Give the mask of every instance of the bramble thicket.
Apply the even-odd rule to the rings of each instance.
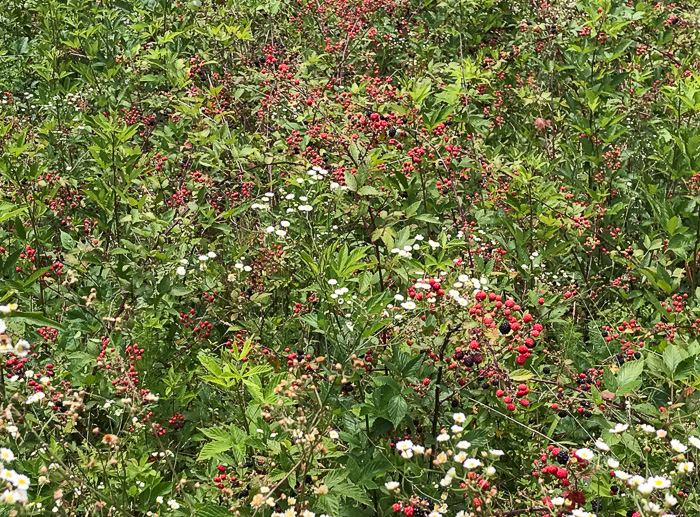
[[[5,0],[0,11],[0,479],[0,516],[249,517],[639,517],[699,516],[700,382],[700,5],[699,1],[531,0]]]

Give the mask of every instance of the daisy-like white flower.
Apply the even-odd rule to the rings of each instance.
[[[674,506],[676,505],[678,501],[676,497],[669,493],[666,493],[664,497],[664,502],[665,506],[670,507]]]
[[[486,476],[488,477],[492,477],[496,475],[496,468],[493,466],[488,466],[485,471]]]
[[[656,431],[656,434],[658,438],[665,438],[667,435],[668,434],[666,430],[660,429]]]
[[[467,457],[467,453],[464,451],[460,451],[460,452],[454,455],[453,460],[457,463],[464,463],[465,460],[466,462]]]
[[[582,509],[572,509],[572,517],[596,517],[596,515],[592,513]]]
[[[199,261],[204,262],[208,260],[210,258],[206,255],[200,255],[198,258]]]
[[[489,451],[489,454],[494,457],[500,457],[504,455],[505,454],[503,450],[497,449],[493,449]]]
[[[5,448],[0,448],[0,459],[4,462],[10,462],[14,460],[15,456],[13,452],[9,449]]]
[[[628,482],[630,486],[637,486],[641,484],[646,482],[646,480],[643,476],[637,475],[635,475],[630,478]]]
[[[478,459],[474,458],[470,458],[465,461],[463,465],[466,469],[471,470],[476,468],[482,465],[482,462]]]
[[[418,455],[422,455],[425,453],[425,449],[423,446],[419,445],[413,445],[412,450],[414,454]]]
[[[179,266],[176,270],[176,274],[180,276],[184,276],[186,274],[186,270],[183,266]]]
[[[691,436],[687,438],[690,444],[699,449],[700,449],[700,438],[699,438],[695,436]]]
[[[555,506],[563,506],[565,502],[565,499],[562,497],[556,497],[552,499],[551,498],[551,503]]]
[[[609,433],[617,434],[621,433],[625,431],[629,428],[629,424],[617,423],[614,428],[610,429]]]
[[[335,430],[331,430],[329,433],[329,437],[334,440],[339,438],[339,433]]]
[[[602,451],[606,452],[610,451],[610,447],[603,441],[599,439],[595,443],[596,448],[597,448]]]
[[[214,259],[212,258],[216,258],[217,255],[216,254],[214,251],[209,251],[207,254],[208,257]]]
[[[587,448],[582,448],[575,451],[574,455],[579,459],[587,461],[591,460],[594,456],[595,455],[593,451]]]
[[[408,301],[401,303],[401,305],[404,309],[409,310],[413,310],[417,307],[416,306],[415,302],[408,300],[410,301]]]
[[[394,481],[390,481],[385,483],[385,487],[390,491],[397,490],[400,485],[398,482]]]
[[[648,434],[652,434],[656,432],[656,429],[652,426],[647,424],[643,424],[640,426],[643,431]]]
[[[30,485],[30,481],[28,477],[24,475],[17,475],[14,481],[15,486],[19,489],[24,491],[28,490],[28,489]]]
[[[442,479],[440,480],[440,484],[442,487],[446,487],[450,485],[452,483],[453,479],[453,477],[449,475],[447,475]]]
[[[432,240],[429,240],[428,243],[431,248],[435,249],[439,247],[440,247],[440,243],[437,242]]]
[[[296,208],[300,211],[307,212],[311,212],[313,209],[314,208],[310,205],[306,204],[304,205],[300,205]]]
[[[461,440],[463,441],[459,441],[456,445],[457,448],[462,449],[468,449],[471,445],[471,443],[465,440]]]
[[[456,423],[460,424],[465,422],[466,421],[466,417],[465,414],[460,412],[461,413],[454,413],[453,415],[453,419]]]
[[[688,447],[678,440],[674,439],[670,441],[671,448],[676,452],[681,454],[686,452],[688,448]]]
[[[682,462],[677,465],[677,468],[678,472],[683,473],[689,473],[693,472],[694,468],[694,463],[692,462]]]
[[[408,459],[413,456],[413,451],[412,449],[413,445],[412,441],[408,440],[403,440],[396,443],[396,450],[400,453],[403,458]]]
[[[439,443],[440,442],[448,441],[450,438],[449,434],[445,432],[441,432],[436,439]]]
[[[607,463],[608,467],[612,469],[617,469],[615,468],[619,467],[619,461],[613,458],[608,458]]]
[[[178,504],[174,499],[170,499],[167,503],[170,508],[174,510],[176,510],[180,508],[179,502]]]
[[[642,483],[637,486],[637,490],[643,495],[647,495],[651,494],[655,487],[652,484],[648,483]]]
[[[287,234],[287,232],[286,231],[282,229],[279,229],[275,231],[275,233],[276,235],[281,238],[285,237]]]
[[[451,426],[450,430],[454,433],[456,434],[461,432],[463,431],[463,427],[455,424]]]
[[[630,474],[624,471],[619,470],[615,470],[614,473],[615,477],[624,481],[625,481],[630,478]]]
[[[671,486],[671,482],[668,478],[660,476],[655,476],[648,479],[648,483],[652,485],[656,489],[665,489]]]

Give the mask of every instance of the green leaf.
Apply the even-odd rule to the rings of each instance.
[[[518,369],[514,371],[508,376],[514,381],[525,381],[534,377],[534,373],[528,370],[524,369]]]
[[[64,330],[64,326],[57,322],[46,317],[41,312],[12,312],[8,319],[12,321],[20,321],[37,327],[46,326],[52,327],[60,330]]]
[[[624,363],[621,367],[617,375],[617,383],[620,388],[634,382],[639,378],[643,371],[644,365],[644,359],[640,359]]]
[[[679,364],[687,357],[687,354],[678,347],[674,345],[668,345],[665,349],[663,353],[663,359],[664,363],[673,377]]]
[[[61,245],[65,251],[72,251],[75,247],[75,241],[72,236],[65,232],[61,230],[60,237]]]
[[[387,408],[387,413],[394,426],[398,428],[400,424],[404,418],[408,410],[408,405],[403,396],[399,395],[394,395],[389,401]]]

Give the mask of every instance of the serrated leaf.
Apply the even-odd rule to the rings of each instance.
[[[525,381],[534,377],[534,373],[528,370],[524,369],[518,369],[514,371],[508,376],[514,381]]]
[[[617,377],[617,383],[619,387],[622,387],[630,384],[636,381],[643,372],[644,364],[644,359],[640,359],[624,363],[620,368]]]
[[[400,395],[394,395],[389,401],[387,405],[387,413],[394,426],[397,428],[404,418],[408,410],[408,405],[404,398]]]

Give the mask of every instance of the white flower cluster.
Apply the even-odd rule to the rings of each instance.
[[[7,327],[4,320],[0,319],[0,355],[8,355],[12,353],[17,357],[23,358],[27,356],[31,348],[30,344],[25,339],[20,339],[13,345],[11,339],[6,334]],[[10,304],[8,305],[0,305],[0,314],[8,314],[17,308],[17,304]]]
[[[30,481],[28,477],[18,473],[14,470],[5,468],[4,463],[10,463],[15,459],[15,455],[10,449],[4,448],[0,448],[0,459],[3,463],[0,463],[0,479],[7,484],[7,488],[0,495],[0,501],[9,504],[19,503],[22,504],[26,503],[28,499],[27,495],[27,491],[30,485]]]

